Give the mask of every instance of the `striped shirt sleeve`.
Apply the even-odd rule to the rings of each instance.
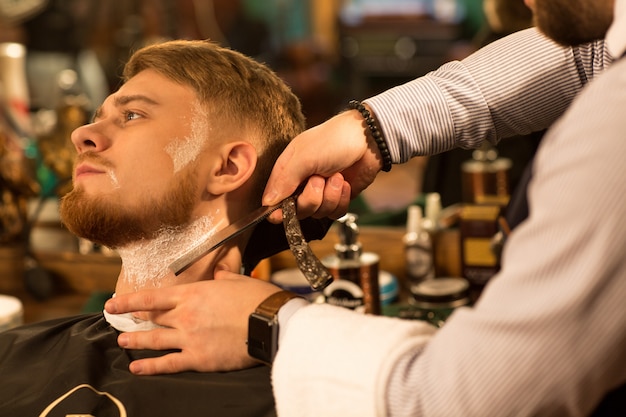
[[[415,156],[436,154],[458,147],[467,149],[476,148],[485,140],[495,143],[502,138],[543,130],[552,124],[565,110],[583,86],[586,79],[590,79],[612,61],[602,40],[573,49],[559,46],[532,28],[514,34],[493,43],[461,61],[453,61],[426,75],[365,100],[372,109],[388,143],[394,163],[403,163]]]

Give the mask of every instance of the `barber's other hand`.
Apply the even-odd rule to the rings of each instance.
[[[225,371],[247,368],[258,363],[248,355],[246,342],[247,338],[248,317],[263,300],[273,293],[279,291],[278,287],[261,280],[223,271],[216,271],[215,279],[122,295],[107,301],[105,308],[110,313],[144,312],[142,316],[158,324],[167,327],[148,331],[122,333],[118,338],[119,345],[126,349],[181,350],[160,357],[136,360],[130,364],[130,371],[135,374],[146,375],[175,373],[190,370],[202,372]]]
[[[362,116],[355,110],[340,113],[327,121],[303,132],[294,138],[277,160],[267,184],[262,203],[268,205],[276,204],[293,193],[301,183],[308,181],[298,199],[298,218],[313,217],[319,218],[324,217],[336,218],[346,213],[350,199],[355,197],[373,182],[382,165],[379,150],[371,137],[367,136]],[[281,221],[281,212],[274,212],[269,220],[276,223]]]

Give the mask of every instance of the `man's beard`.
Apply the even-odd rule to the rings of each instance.
[[[73,233],[78,236],[113,249],[120,248],[143,239],[154,239],[162,229],[183,227],[189,223],[194,206],[195,186],[195,172],[191,171],[180,175],[183,179],[178,183],[172,183],[161,198],[151,196],[143,199],[137,204],[132,207],[123,204],[117,196],[106,195],[90,196],[81,188],[76,188],[64,196],[61,202],[60,213],[63,224]]]
[[[605,6],[590,6],[590,1],[572,0],[535,0],[534,23],[546,35],[561,45],[572,46],[604,38],[613,20],[613,9]],[[606,0],[594,0],[603,3]]]

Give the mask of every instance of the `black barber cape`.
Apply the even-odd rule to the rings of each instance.
[[[102,314],[91,314],[42,322],[13,329],[0,333],[0,417],[24,417],[37,416],[64,417],[70,415],[89,415],[99,417],[209,416],[214,417],[234,417],[275,416],[274,405],[270,380],[270,368],[262,366],[236,372],[210,373],[186,372],[172,375],[136,376],[128,371],[129,362],[140,357],[152,357],[164,354],[164,352],[124,350],[117,345],[118,332],[107,323]]]

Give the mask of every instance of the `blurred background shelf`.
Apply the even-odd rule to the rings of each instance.
[[[120,257],[97,254],[81,254],[69,252],[37,252],[33,254],[39,266],[46,274],[34,274],[29,276],[28,286],[25,272],[24,251],[20,248],[0,247],[0,294],[15,296],[23,303],[24,313],[24,324],[82,313],[88,308],[92,299],[97,298],[102,294],[109,294],[114,291],[116,281],[121,265]],[[31,291],[34,286],[37,291]]]

